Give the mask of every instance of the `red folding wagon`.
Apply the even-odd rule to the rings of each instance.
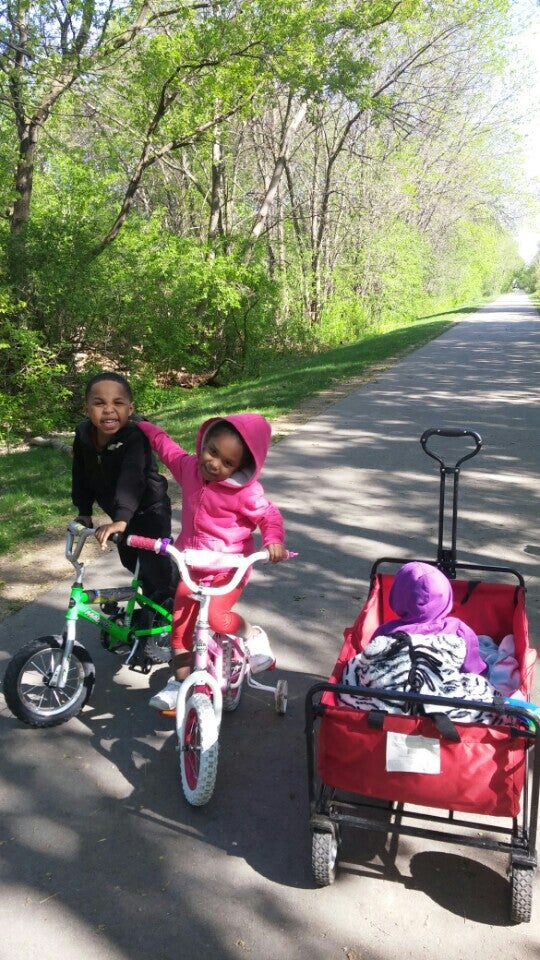
[[[535,846],[540,776],[540,751],[536,749],[540,727],[540,711],[496,697],[488,708],[496,723],[438,723],[437,705],[485,711],[487,703],[341,684],[343,671],[348,661],[366,647],[376,629],[395,615],[388,602],[395,569],[411,558],[380,558],[372,567],[369,595],[353,626],[345,630],[345,639],[330,678],[311,687],[306,696],[306,730],[313,878],[320,887],[334,882],[341,850],[343,826],[507,852],[509,856],[510,917],[514,924],[531,920],[533,882],[537,864]],[[460,465],[477,454],[483,442],[475,430],[438,428],[425,431],[420,439],[424,451],[440,464],[440,486],[438,546],[436,560],[424,561],[438,567],[450,579],[454,600],[452,612],[476,632],[493,638],[498,645],[507,634],[513,634],[522,696],[529,702],[536,652],[529,647],[524,578],[518,571],[503,565],[487,566],[456,561],[457,500]],[[446,443],[445,438],[465,438],[467,453],[450,466],[432,446]],[[377,699],[378,709],[357,709],[339,699],[342,693]],[[446,510],[446,478],[453,480],[451,504]],[[444,546],[446,520],[451,520],[451,548]],[[391,712],[397,703],[401,712]],[[389,708],[380,710],[380,701]]]

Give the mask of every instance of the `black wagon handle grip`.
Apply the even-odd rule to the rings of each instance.
[[[475,448],[467,453],[458,460],[453,469],[457,469],[463,462],[473,457],[480,451],[482,444],[482,439],[477,432],[467,428],[432,428],[424,431],[420,438],[420,442],[426,454],[436,460],[443,467],[447,466],[444,460],[428,446],[428,442],[431,437],[435,436],[451,438],[471,437],[475,444]]]

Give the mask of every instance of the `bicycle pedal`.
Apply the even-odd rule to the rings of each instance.
[[[153,666],[154,665],[152,661],[147,659],[141,660],[133,659],[129,664],[129,670],[136,672],[140,672],[145,675],[149,674]]]
[[[117,644],[114,646],[110,646],[109,637],[105,634],[101,639],[101,644],[106,651],[117,656],[125,657],[129,652],[131,648],[129,644]]]
[[[161,716],[168,717],[175,717],[176,715],[176,710],[174,709],[172,710],[160,710],[158,711]]]

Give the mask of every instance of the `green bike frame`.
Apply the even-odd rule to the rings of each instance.
[[[160,636],[170,631],[171,613],[143,594],[138,576],[139,568],[138,562],[132,582],[124,587],[101,588],[94,591],[83,587],[84,564],[78,559],[87,537],[94,535],[94,531],[72,521],[68,526],[68,536],[66,546],[66,557],[76,570],[76,579],[71,588],[66,618],[66,627],[61,661],[50,680],[50,686],[63,687],[66,681],[71,656],[76,639],[77,622],[81,619],[98,626],[102,632],[105,647],[113,652],[120,646],[130,646],[130,652],[123,662],[135,670],[137,655],[141,640],[154,636]],[[121,622],[101,609],[96,605],[125,601]],[[146,621],[139,626],[134,622],[134,614],[140,610],[147,612]],[[161,624],[152,625],[156,617],[161,618]]]

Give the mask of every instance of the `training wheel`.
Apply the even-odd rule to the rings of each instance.
[[[284,679],[280,679],[277,683],[274,694],[275,700],[275,708],[278,715],[285,715],[287,709],[288,699],[288,682]]]

